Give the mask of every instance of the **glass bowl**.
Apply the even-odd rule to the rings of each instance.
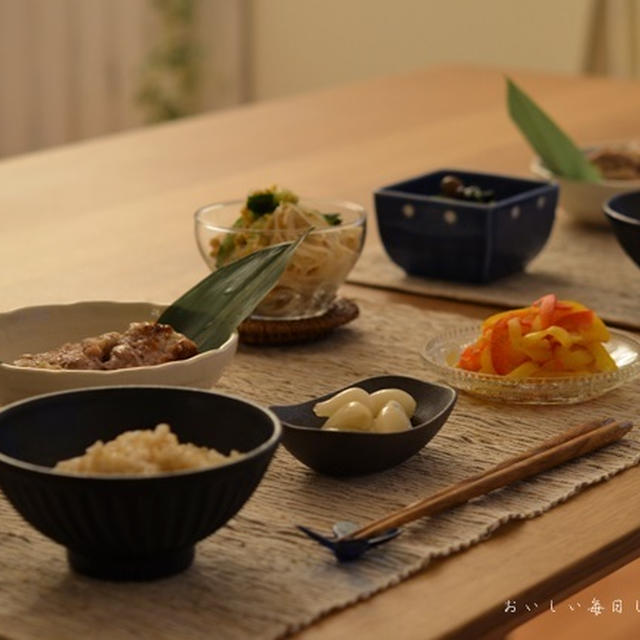
[[[340,214],[341,224],[312,231],[295,253],[279,282],[254,310],[253,318],[275,320],[295,320],[319,316],[327,312],[335,299],[337,290],[355,264],[362,250],[366,227],[366,212],[360,205],[345,201],[301,198],[298,204],[323,214]],[[255,242],[257,248],[298,239],[301,229],[256,230],[234,228],[233,224],[239,218],[245,201],[235,200],[203,206],[195,212],[195,229],[197,245],[207,265],[213,270],[222,265],[217,265],[216,250],[228,237],[241,236],[250,243]]]
[[[573,404],[595,398],[631,380],[640,374],[640,342],[627,334],[610,329],[611,339],[605,346],[617,365],[618,371],[544,378],[536,377],[512,379],[501,376],[474,372],[456,368],[455,364],[464,348],[478,338],[479,326],[475,324],[442,333],[428,341],[422,354],[428,366],[443,380],[455,388],[486,399],[516,404]]]

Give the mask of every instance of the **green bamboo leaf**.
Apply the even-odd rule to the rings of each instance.
[[[574,143],[534,101],[509,78],[506,78],[507,84],[507,99],[509,114],[524,136],[538,154],[548,169],[557,175],[576,180],[597,181],[601,179],[601,175],[598,169],[588,160],[584,154]]]
[[[223,344],[242,321],[251,314],[257,305],[275,285],[285,269],[290,258],[310,231],[306,231],[297,241],[270,246],[252,253],[247,256],[218,269],[202,280],[170,305],[161,315],[157,322],[168,324],[194,341],[200,352],[215,348]]]

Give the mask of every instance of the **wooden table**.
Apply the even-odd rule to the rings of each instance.
[[[16,158],[0,162],[0,309],[80,299],[140,299],[170,301],[207,272],[194,246],[191,216],[197,205],[240,196],[252,188],[277,182],[308,195],[347,198],[372,206],[371,192],[378,186],[440,166],[458,166],[525,174],[531,153],[505,114],[503,76],[495,71],[449,66],[196,117],[188,120]],[[504,633],[525,618],[503,614],[506,599],[543,602],[567,595],[640,555],[640,469],[636,468],[585,492],[537,519],[505,527],[488,541],[431,566],[424,573],[368,601],[331,616],[299,635],[306,640],[358,637],[417,639],[446,636],[467,637]],[[637,115],[640,110],[640,85],[626,82],[514,72],[513,76],[582,142],[628,138],[637,134]],[[457,311],[476,318],[488,314],[486,308],[350,286],[344,291],[362,298],[400,301],[426,308]]]

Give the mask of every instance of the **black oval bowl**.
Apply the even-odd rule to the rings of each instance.
[[[323,474],[335,476],[359,475],[382,471],[397,465],[414,455],[432,439],[446,421],[456,402],[456,391],[448,386],[425,382],[411,377],[386,375],[361,380],[306,402],[294,405],[272,406],[271,408],[282,422],[283,430],[282,444],[290,453],[307,466]],[[354,386],[361,387],[370,393],[383,388],[400,388],[411,394],[417,402],[416,412],[412,420],[413,427],[407,431],[383,434],[348,431],[327,431],[320,429],[326,419],[317,417],[313,412],[313,406],[343,390]]]
[[[620,244],[629,257],[640,267],[640,191],[632,191],[615,196],[606,202],[604,206],[604,212],[609,221]]]
[[[67,547],[70,564],[75,570],[95,577],[119,580],[148,580],[175,573],[191,565],[195,543],[221,527],[244,505],[259,483],[278,444],[282,429],[275,415],[253,403],[223,394],[175,387],[129,386],[95,388],[44,395],[15,403],[0,411],[0,488],[24,519],[46,536]],[[239,459],[219,467],[144,476],[120,475],[83,475],[57,472],[51,468],[57,461],[82,454],[95,440],[109,440],[126,430],[155,427],[160,422],[168,423],[181,441],[211,447],[227,454],[232,448],[246,454]]]

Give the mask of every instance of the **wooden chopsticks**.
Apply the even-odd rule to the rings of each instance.
[[[547,440],[541,444],[496,466],[491,469],[438,492],[424,499],[414,502],[367,525],[349,535],[346,539],[369,538],[406,523],[428,515],[432,515],[462,504],[473,498],[532,476],[612,443],[623,437],[633,426],[630,421],[618,422],[611,418],[596,420],[572,427],[563,433]]]

